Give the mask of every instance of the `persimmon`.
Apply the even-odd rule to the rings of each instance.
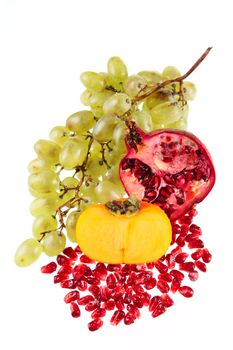
[[[139,264],[158,260],[167,250],[171,242],[172,236],[172,230],[170,220],[163,210],[158,206],[145,202],[139,202],[130,198],[111,201],[106,204],[100,204],[92,205],[85,210],[80,216],[77,222],[76,231],[76,235],[77,241],[82,251],[90,258],[101,262],[118,264],[122,263],[133,264]]]

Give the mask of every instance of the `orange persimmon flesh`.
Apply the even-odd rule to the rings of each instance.
[[[145,202],[141,202],[140,210],[132,215],[122,214],[114,214],[107,209],[103,204],[92,205],[85,210],[80,216],[77,222],[76,231],[76,235],[77,241],[82,251],[90,258],[101,262],[115,264],[125,263],[128,264],[138,264],[155,261],[165,254],[171,242],[172,236],[172,230],[170,220],[162,209],[155,205]]]

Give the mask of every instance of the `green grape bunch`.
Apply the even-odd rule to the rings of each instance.
[[[30,207],[30,212],[34,219],[32,227],[32,233],[33,237],[26,240],[20,245],[15,254],[15,261],[18,266],[28,266],[38,259],[42,252],[51,257],[59,254],[64,250],[67,241],[76,242],[76,223],[83,210],[93,203],[103,203],[126,195],[118,175],[118,170],[120,161],[126,153],[125,138],[127,131],[127,121],[132,120],[146,133],[163,128],[186,129],[188,117],[188,101],[195,99],[196,89],[193,83],[184,80],[200,63],[208,53],[209,48],[184,76],[173,66],[168,66],[160,73],[156,71],[142,71],[133,75],[128,75],[128,70],[121,58],[117,57],[110,58],[107,65],[107,72],[99,73],[88,71],[81,74],[81,81],[86,88],[81,95],[81,101],[86,108],[74,113],[67,118],[65,125],[57,125],[50,131],[48,139],[39,139],[34,146],[36,157],[28,165],[29,176],[28,181],[29,191],[34,198]]]

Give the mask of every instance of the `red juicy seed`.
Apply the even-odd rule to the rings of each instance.
[[[41,268],[41,272],[46,274],[50,274],[56,271],[57,267],[57,264],[54,262],[52,262],[42,267]]]
[[[87,282],[83,280],[77,280],[76,283],[76,285],[80,292],[81,291],[86,291],[87,289]]]
[[[73,270],[73,274],[72,272],[74,278],[79,279],[83,277],[86,271],[86,268],[87,266],[83,264],[78,264],[80,265],[76,265]]]
[[[202,254],[202,258],[203,262],[208,263],[212,260],[212,256],[208,249],[203,249]]]
[[[82,252],[79,246],[78,246],[74,249],[77,254],[82,254]]]
[[[94,310],[98,307],[100,306],[100,302],[99,302],[96,300],[90,302],[85,306],[85,310],[89,312],[93,311]]]
[[[150,303],[151,295],[149,293],[145,292],[140,295],[141,301],[142,301],[144,306],[148,306]]]
[[[181,224],[185,224],[190,225],[192,222],[192,217],[188,216],[184,215],[186,216],[183,216],[183,217],[179,219],[179,221]]]
[[[158,305],[161,301],[160,299],[162,299],[158,296],[155,296],[151,298],[149,306],[149,311],[152,312]]]
[[[100,300],[103,301],[107,301],[109,300],[111,296],[111,292],[108,288],[108,287],[105,286],[101,286],[100,289]]]
[[[196,248],[203,248],[204,246],[204,242],[202,240],[198,239],[197,240],[193,240],[188,243],[188,247],[191,249]]]
[[[154,279],[153,277],[149,279],[144,285],[145,289],[149,290],[154,288],[155,287],[157,282],[155,278]]]
[[[109,310],[114,310],[115,306],[115,301],[111,300],[109,300],[103,303],[103,308],[106,310],[111,311]]]
[[[182,281],[184,278],[184,274],[181,272],[177,270],[172,270],[170,273],[170,275],[176,278],[177,279]]]
[[[189,216],[193,217],[197,215],[197,210],[194,208],[193,208],[188,212]]]
[[[153,275],[153,272],[148,270],[146,271],[144,271],[140,273],[135,277],[134,282],[136,284],[144,284],[150,281]]]
[[[192,262],[185,262],[180,264],[179,265],[179,269],[182,270],[189,272],[194,271],[195,267],[195,264]]]
[[[113,289],[115,288],[116,284],[116,279],[114,275],[115,274],[109,274],[106,279],[106,283],[108,287],[108,288]]]
[[[106,310],[103,308],[97,307],[99,308],[97,308],[92,312],[91,317],[95,319],[96,318],[100,318],[105,316],[106,314]]]
[[[153,269],[154,268],[154,264],[152,261],[151,263],[147,263],[146,265],[148,269]]]
[[[65,295],[64,299],[65,303],[70,303],[70,302],[78,300],[80,297],[80,293],[77,291],[73,291],[69,292],[69,293]]]
[[[111,325],[117,325],[124,319],[125,315],[124,311],[120,310],[116,310],[113,314],[110,321]]]
[[[197,260],[201,258],[203,254],[203,251],[201,249],[197,249],[194,253],[191,254],[191,256],[193,260]]]
[[[141,314],[140,316],[140,311],[135,305],[129,304],[128,303],[127,307],[126,307],[129,312],[135,315],[136,318],[140,318]]]
[[[54,277],[54,284],[59,283],[68,279],[69,277],[69,275],[65,275],[64,273],[64,275],[60,274],[55,276]]]
[[[136,294],[140,294],[144,292],[144,288],[140,285],[133,285],[132,288]]]
[[[88,329],[91,331],[95,331],[102,327],[103,323],[102,319],[98,318],[95,318],[94,320],[88,323]]]
[[[121,265],[119,264],[108,264],[107,266],[107,270],[112,272],[115,271],[120,271],[121,269]]]
[[[178,254],[175,259],[175,260],[177,263],[181,263],[185,262],[186,258],[187,260],[188,254],[184,252],[183,252],[179,254]]]
[[[152,317],[154,318],[159,316],[165,312],[166,310],[165,306],[163,304],[159,304],[153,311],[152,313]]]
[[[172,282],[173,278],[172,278],[171,274],[167,273],[163,273],[158,275],[158,279],[161,279],[167,282]]]
[[[124,283],[126,280],[126,276],[119,272],[115,272],[114,274],[116,278],[118,283],[124,284]]]
[[[198,271],[194,270],[193,272],[189,272],[188,276],[191,281],[196,281],[198,279],[199,275]]]
[[[66,265],[63,266],[62,265],[58,271],[58,274],[63,274],[61,275],[67,274],[67,275],[71,274],[71,273],[73,270],[72,266]]]
[[[166,259],[167,264],[169,269],[173,269],[175,266],[175,255],[171,254],[167,254]],[[180,250],[180,247],[179,248]]]
[[[157,284],[157,288],[163,293],[167,293],[170,289],[168,284],[167,282],[163,280],[159,280]]]
[[[132,298],[133,303],[136,307],[141,308],[143,307],[143,300],[137,295],[133,295]]]
[[[178,246],[183,247],[185,246],[185,236],[182,236],[180,234],[176,240],[176,244],[177,242]]]
[[[191,233],[197,233],[199,235],[203,234],[202,233],[202,231],[200,227],[195,224],[191,224],[193,225],[190,225],[189,230]]]
[[[120,300],[123,296],[125,292],[125,288],[121,286],[116,286],[116,288],[112,291],[111,295],[112,297],[115,301]]]
[[[168,294],[162,294],[161,297],[161,303],[166,307],[171,307],[174,303],[174,302],[170,297]]]
[[[185,297],[188,298],[192,297],[194,292],[193,293],[193,289],[187,286],[183,286],[179,288],[179,292]]]
[[[106,270],[97,269],[97,268],[93,270],[92,273],[93,276],[103,281],[105,281],[107,274],[107,270],[105,271]]]
[[[83,254],[80,258],[80,262],[88,264],[90,264],[94,263],[94,261],[85,255]]]
[[[175,292],[180,288],[181,284],[181,280],[174,278],[171,284],[171,290],[173,293],[177,293]]]
[[[70,303],[70,308],[72,317],[76,318],[80,317],[81,313],[80,309],[77,303],[73,302]]]
[[[171,253],[171,254],[175,256],[181,253],[182,251],[182,249],[178,246],[172,250]]]
[[[88,289],[89,291],[94,297],[99,298],[100,293],[100,289],[99,287],[95,285],[91,285]]]
[[[91,302],[95,300],[93,296],[91,295],[87,295],[83,297],[78,300],[78,304],[81,305],[86,305]]]
[[[131,271],[131,266],[127,264],[125,264],[122,268],[121,272],[126,275],[129,275]]]
[[[123,297],[121,300],[117,300],[116,303],[116,308],[119,310],[124,310],[125,306],[123,301]]]
[[[125,325],[129,325],[133,323],[134,323],[134,322],[136,318],[134,314],[129,312],[127,313],[126,314],[124,318],[124,321]]]
[[[168,267],[160,261],[156,261],[154,264],[157,269],[160,273],[164,273],[168,271]]]
[[[189,225],[182,224],[184,225],[181,226],[181,230],[180,235],[182,236],[186,236],[188,233],[189,229]]]
[[[90,277],[86,277],[85,279],[88,284],[95,285],[99,285],[100,284],[100,280],[98,278],[89,276]]]
[[[178,224],[173,224],[172,226],[172,230],[176,236],[177,235],[180,234],[181,228]]]
[[[199,239],[200,235],[196,233],[190,233],[192,234],[188,234],[185,238],[185,241],[188,242]]]
[[[124,299],[123,299],[125,304],[130,304],[132,300],[132,291],[129,291],[125,293]]]
[[[196,261],[195,263],[197,268],[201,271],[204,272],[206,272],[207,268],[206,269],[206,264],[200,261]]]
[[[133,285],[135,281],[136,275],[136,273],[135,272],[131,272],[127,280],[127,285]]]
[[[62,282],[61,283],[61,287],[64,288],[71,289],[75,289],[76,287],[77,281],[74,279],[69,279],[71,280],[66,280]]]
[[[65,265],[72,265],[73,263],[73,262],[70,258],[66,258],[68,257],[62,255],[58,255],[56,261],[57,259],[57,263],[62,266]]]
[[[63,251],[64,254],[68,257],[73,260],[77,260],[78,256],[74,249],[71,247],[66,247]]]

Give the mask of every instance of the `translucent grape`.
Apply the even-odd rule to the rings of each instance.
[[[146,80],[147,83],[159,83],[163,81],[163,78],[161,74],[156,71],[142,71],[137,74],[138,75],[142,77]]]
[[[78,178],[70,177],[65,177],[61,183],[60,188],[61,197],[62,196],[60,200],[60,205],[66,202],[75,196],[75,188],[78,186],[79,182],[77,179]],[[69,189],[70,187],[70,191]]]
[[[32,238],[25,240],[18,248],[15,254],[15,264],[21,267],[25,267],[30,265],[36,261],[40,256],[42,252],[42,247],[40,243],[36,240]]]
[[[185,106],[180,107],[181,111],[181,117],[175,122],[171,124],[167,124],[166,127],[169,128],[176,129],[185,130],[187,129],[188,119],[188,113],[189,109],[187,104],[183,105]]]
[[[75,140],[68,140],[64,145],[61,151],[60,156],[60,162],[64,169],[69,170],[70,170],[78,166],[82,165],[87,155],[88,149],[88,145],[86,141],[81,141],[79,142]]]
[[[45,169],[37,173],[33,174],[30,175],[28,181],[29,188],[30,188],[35,191],[43,194],[44,193],[50,193],[57,190],[59,187],[59,177],[57,174],[50,170]]]
[[[94,126],[95,122],[93,113],[91,111],[87,111],[83,110],[85,111],[80,111],[73,114],[69,117],[68,118],[66,122],[66,125],[68,129],[77,133],[80,134],[84,133],[91,129]]]
[[[119,180],[119,163],[117,163],[117,164],[113,166],[109,169],[107,170],[105,174],[104,179],[111,181],[114,183]]]
[[[108,91],[100,93],[95,92],[94,91],[90,97],[89,102],[91,107],[93,108],[102,107],[107,99],[109,99],[113,94],[112,92]]]
[[[181,74],[179,70],[177,68],[173,66],[169,66],[165,67],[162,73],[163,80],[167,80],[174,79],[180,76],[181,76]]]
[[[46,163],[44,159],[38,158],[36,158],[32,160],[28,165],[28,171],[33,174],[45,169],[50,169],[51,167]]]
[[[45,254],[51,257],[53,256],[57,256],[59,254],[64,250],[66,243],[66,238],[64,234],[57,231],[53,231],[45,235],[42,245],[43,245],[43,250]]]
[[[185,100],[194,100],[196,95],[197,90],[195,85],[193,83],[189,82],[184,82],[182,86],[182,89]]]
[[[97,156],[95,155],[100,155],[101,148],[101,144],[98,142],[94,140],[91,146],[90,151],[92,157]]]
[[[96,124],[93,129],[93,136],[96,141],[104,143],[105,142],[107,142],[111,140],[113,136],[113,132],[115,127],[117,123],[118,122],[117,117],[110,115],[109,116],[105,116],[98,120]]]
[[[124,93],[117,93],[113,95],[108,99],[106,100],[103,106],[103,110],[105,115],[118,115],[120,116],[125,114],[131,107],[131,101],[128,95]]]
[[[37,198],[31,203],[30,208],[31,215],[36,216],[38,216],[46,214],[50,214],[50,215],[54,214],[58,206],[58,195],[55,193],[51,194],[53,195],[48,195],[48,197],[44,198],[45,197],[39,198]]]
[[[90,106],[90,97],[91,97],[93,92],[91,90],[85,89],[87,90],[84,90],[80,97],[80,100],[82,104],[86,106]]]
[[[104,89],[105,85],[105,81],[103,77],[99,74],[94,72],[88,71],[87,72],[83,72],[80,77],[81,81],[84,85],[86,87],[91,90],[98,91],[96,92],[100,92]]]
[[[108,73],[116,78],[117,78],[117,80],[123,81],[127,78],[128,74],[127,68],[121,58],[115,56],[110,58],[107,65],[108,69]]]
[[[159,123],[168,124],[172,123],[176,121],[181,117],[181,112],[178,103],[174,103],[166,102],[156,106],[150,111],[153,123]]]
[[[70,133],[69,129],[64,126],[54,126],[56,127],[52,128],[49,134],[49,136],[52,141],[56,143],[60,146],[62,146],[69,138]]]
[[[112,182],[106,180],[101,182],[97,185],[97,186],[95,190],[98,200],[101,203],[105,203],[110,200],[116,199],[122,197],[123,193],[122,188],[121,188]]]
[[[81,213],[77,211],[72,211],[68,216],[66,222],[66,227],[67,235],[70,241],[72,242],[76,242],[76,224],[79,217]]]
[[[138,75],[133,75],[128,77],[124,85],[125,91],[129,96],[133,97],[138,95],[146,85],[146,81],[145,80],[142,76]]]
[[[171,89],[165,88],[158,91],[151,96],[146,99],[143,104],[143,109],[148,110],[148,109],[150,110],[162,103],[169,102],[176,102],[175,95],[174,97],[174,93]]]
[[[58,224],[57,220],[55,218],[48,214],[44,214],[35,218],[34,222],[32,227],[33,235],[36,239],[41,239],[41,233],[52,230],[54,230],[57,228]]]
[[[55,143],[56,142],[45,140],[39,140],[35,143],[34,148],[35,152],[37,153],[38,157],[44,159],[46,163],[54,165],[58,163],[59,161],[60,146]]]
[[[87,165],[87,175],[89,175],[93,180],[98,181],[98,178],[102,176],[103,176],[106,171],[106,165],[104,164],[100,164],[101,158],[97,157],[92,157],[88,160]]]
[[[134,120],[139,127],[140,128],[147,133],[151,131],[152,131],[152,120],[151,115],[149,112],[141,110],[142,111],[136,111],[136,112],[132,114],[132,120]]]
[[[117,150],[118,151],[122,153],[124,153],[126,150],[125,140],[126,132],[126,127],[125,123],[121,122],[119,122],[115,128],[113,132],[113,134],[112,139]]]

